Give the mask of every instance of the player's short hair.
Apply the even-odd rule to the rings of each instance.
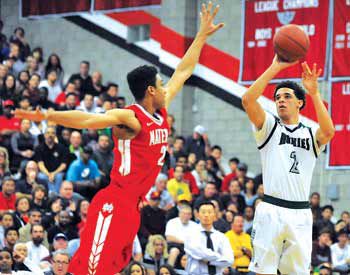
[[[156,81],[157,69],[153,66],[144,65],[136,68],[127,74],[127,79],[129,87],[136,101],[140,101],[144,99],[148,86],[156,86]]]
[[[301,111],[305,106],[306,104],[306,93],[304,89],[297,83],[296,82],[287,80],[288,81],[283,81],[276,86],[275,89],[274,94],[274,98],[276,97],[277,91],[281,88],[288,88],[293,90],[295,95],[298,99],[303,101],[303,105],[300,108]]]
[[[206,205],[210,205],[214,208],[212,209],[215,209],[215,207],[214,203],[209,200],[204,200],[206,201],[203,201],[196,206],[196,210],[199,211],[202,206]]]
[[[332,205],[326,205],[322,207],[322,212],[326,210],[327,209],[328,209],[332,212],[334,212],[334,209]]]

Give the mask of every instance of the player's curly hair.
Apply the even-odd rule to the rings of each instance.
[[[301,111],[305,106],[306,104],[306,93],[304,89],[297,83],[296,82],[287,80],[288,81],[283,81],[277,85],[276,85],[274,93],[274,99],[276,96],[277,91],[281,88],[288,88],[293,90],[295,95],[298,99],[303,101],[303,105],[300,108]]]
[[[127,74],[127,79],[129,87],[136,101],[140,101],[145,97],[147,88],[149,86],[156,86],[156,81],[157,69],[153,66],[144,65],[136,68]]]

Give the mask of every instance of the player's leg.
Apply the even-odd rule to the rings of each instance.
[[[283,239],[281,234],[283,227],[279,219],[279,212],[276,206],[261,201],[257,207],[255,214],[252,233],[253,255],[249,266],[249,270],[254,272],[257,274],[269,274],[273,275],[277,274],[277,270],[283,245]]]
[[[302,209],[300,210],[290,210],[290,214],[285,215],[285,221],[287,224],[287,234],[285,243],[283,248],[282,255],[279,268],[282,274],[299,275],[306,275],[310,274],[310,270],[312,247],[312,214],[310,209]]]
[[[125,196],[121,195],[119,190],[111,185],[98,193],[93,200],[89,208],[86,225],[80,237],[81,241],[80,246],[73,258],[69,268],[69,271],[76,275],[83,274],[81,275],[92,274],[96,275],[109,274],[114,274],[120,271],[126,265],[130,258],[133,240],[139,226],[139,215],[136,202],[132,205]]]

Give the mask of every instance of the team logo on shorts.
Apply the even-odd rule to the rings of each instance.
[[[105,203],[100,211],[99,211],[97,223],[95,231],[94,236],[91,252],[89,258],[89,262],[88,275],[93,275],[96,273],[101,254],[106,238],[110,225],[113,214],[114,207],[112,203]]]

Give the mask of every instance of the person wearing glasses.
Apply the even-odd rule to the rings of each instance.
[[[70,260],[70,256],[69,253],[64,250],[57,250],[57,251],[53,253],[52,270],[50,271],[45,272],[44,275],[72,275],[72,274],[67,272]]]

